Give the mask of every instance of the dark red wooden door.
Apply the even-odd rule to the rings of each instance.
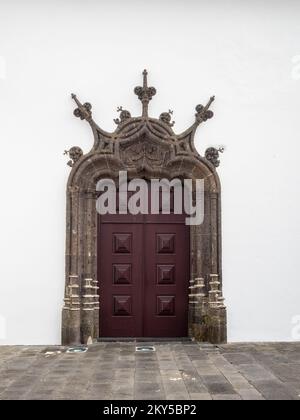
[[[100,336],[113,337],[122,337],[126,336],[131,337],[142,336],[142,291],[143,283],[142,279],[143,267],[143,262],[141,252],[143,248],[141,224],[110,224],[102,223],[100,230],[100,266],[98,265],[100,272]]]
[[[189,229],[184,223],[184,217],[176,215],[111,215],[99,217],[98,223],[98,273],[100,297],[100,336],[105,337],[182,337],[187,335],[188,313],[189,257]]]
[[[147,241],[145,263],[144,306],[143,335],[147,337],[183,337],[187,335],[187,317],[188,295],[189,271],[189,232],[187,227],[183,224],[157,224],[147,223],[145,226],[145,237]]]

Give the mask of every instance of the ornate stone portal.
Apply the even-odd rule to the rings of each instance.
[[[92,119],[91,104],[87,103],[82,104],[75,95],[71,95],[78,107],[74,110],[74,115],[88,122],[92,129],[94,137],[94,144],[90,152],[85,155],[79,147],[74,147],[65,152],[70,158],[68,165],[72,167],[67,186],[67,218],[65,295],[62,319],[62,344],[86,343],[99,337],[99,306],[101,302],[98,291],[97,264],[97,240],[96,185],[99,179],[106,178],[117,179],[119,171],[126,170],[129,178],[140,177],[147,179],[156,178],[175,178],[204,179],[205,191],[205,216],[203,225],[190,227],[190,259],[189,314],[188,327],[189,335],[200,341],[219,343],[226,341],[226,310],[222,293],[221,247],[220,184],[216,169],[219,164],[218,155],[219,150],[212,148],[207,150],[204,157],[200,156],[194,145],[194,136],[197,128],[200,124],[213,116],[213,112],[209,108],[215,97],[211,97],[206,106],[197,105],[194,123],[183,133],[176,135],[173,130],[172,111],[163,112],[158,119],[148,117],[148,103],[156,93],[156,89],[147,85],[147,70],[143,74],[143,86],[135,87],[134,92],[142,103],[142,116],[133,118],[128,110],[118,107],[119,117],[114,120],[118,127],[112,134],[101,129]]]

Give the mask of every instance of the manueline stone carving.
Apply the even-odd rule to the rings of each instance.
[[[121,156],[127,166],[132,167],[138,166],[139,169],[145,165],[152,166],[161,166],[168,162],[167,161],[169,156],[169,149],[162,147],[150,142],[146,138],[144,141],[140,141],[124,148],[121,152]]]
[[[74,110],[74,115],[82,120],[84,119],[88,121],[91,119],[92,115],[91,111],[92,107],[92,105],[91,104],[87,102],[83,104],[80,103],[75,94],[71,94],[72,97],[79,107]]]
[[[214,114],[213,113],[209,108],[212,103],[215,99],[215,96],[213,96],[209,99],[208,103],[204,106],[200,104],[196,106],[196,115],[195,113],[196,121],[200,124],[201,122],[208,121],[206,120],[212,118]]]
[[[209,147],[211,148],[206,149],[205,154],[205,158],[209,161],[216,167],[217,167],[220,165],[219,154],[224,152],[224,148],[219,148],[217,149],[213,147]]]
[[[118,107],[119,117],[115,119],[116,129],[112,132],[104,131],[92,118],[92,107],[89,102],[81,103],[76,96],[71,95],[77,106],[74,112],[75,116],[88,122],[92,130],[94,142],[88,153],[84,154],[79,147],[73,147],[64,153],[70,157],[68,165],[72,167],[67,185],[66,265],[65,302],[62,313],[62,341],[64,345],[86,343],[99,337],[99,310],[101,299],[98,294],[98,285],[101,281],[97,273],[97,256],[101,250],[97,247],[98,223],[95,201],[97,196],[96,186],[99,179],[105,178],[116,179],[120,170],[127,171],[132,176],[139,176],[147,180],[155,178],[171,180],[178,177],[191,180],[205,179],[205,218],[202,226],[190,226],[190,263],[191,283],[189,297],[189,311],[187,324],[189,336],[200,341],[218,343],[226,342],[226,310],[223,300],[222,287],[220,182],[215,168],[219,165],[219,154],[222,150],[208,147],[204,157],[200,155],[194,144],[194,136],[199,125],[213,117],[213,112],[209,109],[214,100],[213,95],[205,105],[196,105],[195,118],[187,129],[177,135],[173,130],[172,111],[161,113],[158,118],[153,118],[148,115],[149,104],[156,92],[154,87],[148,86],[146,69],[143,73],[143,85],[137,87],[133,90],[142,104],[141,115],[134,117],[122,107]]]
[[[148,103],[156,93],[156,89],[153,87],[148,87],[147,82],[147,70],[144,70],[143,73],[143,77],[144,81],[143,86],[138,86],[134,88],[134,92],[142,102],[146,102]]]
[[[173,120],[171,123],[171,117],[173,113],[172,109],[167,112],[165,112],[161,113],[159,119],[163,122],[171,127],[174,126],[175,122]]]
[[[125,121],[130,119],[131,117],[131,115],[129,111],[127,110],[123,110],[122,106],[121,106],[117,108],[117,112],[120,112],[119,118],[115,119],[114,118],[114,122],[118,125],[121,124]]]
[[[68,166],[73,167],[74,165],[80,158],[83,154],[82,148],[75,146],[69,150],[65,150],[64,155],[68,155],[69,156],[71,160],[70,159],[67,163]]]
[[[146,70],[143,71],[143,86],[137,86],[134,90],[134,92],[142,103],[142,115],[137,117],[132,117],[131,113],[121,106],[116,109],[120,117],[113,119],[117,126],[115,132],[111,133],[104,131],[93,121],[91,112],[92,106],[89,102],[81,103],[75,94],[71,96],[78,106],[74,111],[74,115],[82,120],[86,120],[91,126],[94,136],[94,144],[90,153],[95,152],[102,154],[118,156],[128,145],[134,142],[137,137],[146,136],[148,144],[152,140],[154,146],[141,145],[137,145],[133,148],[128,149],[128,154],[122,154],[125,158],[127,163],[132,166],[136,163],[140,165],[142,161],[146,164],[158,166],[166,162],[165,158],[167,150],[169,156],[200,156],[194,145],[194,136],[197,126],[213,117],[213,112],[209,109],[215,97],[211,97],[205,106],[200,104],[196,106],[195,122],[186,130],[180,134],[175,134],[173,131],[174,121],[172,121],[173,110],[162,112],[158,119],[149,117],[148,112],[149,102],[156,93],[156,89],[148,85],[148,74]],[[217,163],[216,159],[208,152],[208,160]],[[162,140],[164,146],[161,145]],[[132,152],[132,156],[128,155]]]

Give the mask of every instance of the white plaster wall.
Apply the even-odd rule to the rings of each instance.
[[[211,94],[217,95],[214,105],[215,117],[200,128],[196,138],[197,147],[202,154],[208,145],[224,145],[226,149],[219,171],[223,188],[223,257],[224,291],[228,308],[228,332],[230,341],[300,340],[300,330],[296,324],[292,336],[293,322],[300,323],[300,286],[299,279],[300,249],[299,139],[300,111],[300,35],[300,3],[296,1],[199,1],[194,0],[110,1],[34,1],[0,0],[0,140],[1,144],[0,179],[1,186],[0,249],[0,344],[51,344],[60,342],[60,312],[63,298],[64,278],[65,210],[65,186],[70,169],[63,151],[77,144],[87,153],[92,144],[92,135],[87,123],[72,116],[74,106],[69,94],[74,91],[82,101],[91,101],[94,118],[104,129],[113,130],[117,106],[122,105],[135,115],[140,113],[140,103],[132,92],[133,87],[141,83],[141,70],[149,69],[149,81],[158,91],[151,103],[150,113],[154,116],[170,108],[174,110],[175,131],[180,132],[194,121],[194,105],[206,102]]]

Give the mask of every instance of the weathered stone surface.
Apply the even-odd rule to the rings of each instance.
[[[245,389],[240,389],[238,392],[242,399],[243,400],[250,400],[248,401],[257,400],[264,400],[263,396],[254,388],[247,388]]]
[[[42,352],[46,349],[31,347],[31,363],[23,373],[23,347],[12,347],[0,348],[0,400],[73,400],[78,399],[97,400],[130,399],[169,400],[187,399],[202,400],[264,400],[300,400],[300,377],[293,373],[293,369],[297,374],[299,366],[295,361],[300,350],[298,343],[280,344],[241,344],[224,346],[211,352],[209,348],[205,349],[196,343],[186,345],[179,343],[155,343],[156,352],[142,355],[135,352],[135,343],[100,343],[90,347],[88,353],[73,355],[62,352],[49,356]],[[269,355],[277,353],[280,358],[281,352],[285,354],[286,363],[279,365],[270,363]],[[267,364],[263,365],[264,356]],[[246,361],[253,363],[239,364]],[[19,368],[12,369],[14,365]],[[9,364],[3,362],[9,360]]]
[[[241,400],[242,398],[237,394],[216,394],[212,396],[213,400]]]
[[[191,400],[212,400],[212,396],[208,393],[191,393],[190,396]]]

